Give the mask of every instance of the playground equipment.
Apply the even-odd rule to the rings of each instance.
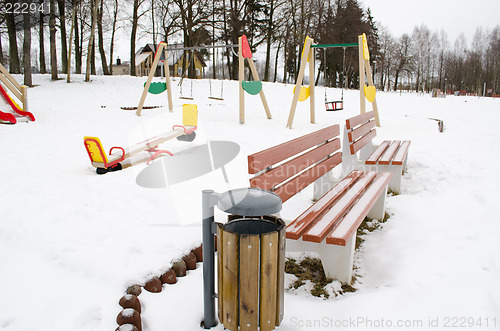
[[[376,126],[380,127],[380,121],[378,113],[378,108],[376,100],[376,90],[374,85],[373,78],[369,61],[370,59],[368,46],[366,36],[364,32],[363,34],[358,36],[358,40],[359,48],[358,46],[359,58],[359,75],[360,93],[360,114],[364,114],[366,111],[366,104],[365,99],[372,103],[372,107],[374,112]],[[365,85],[365,74],[367,80],[368,86]]]
[[[35,121],[34,115],[28,111],[28,104],[27,87],[19,84],[3,65],[0,64],[0,81],[6,87],[4,88],[0,83],[0,93],[6,105],[5,109],[0,110],[0,123],[16,124],[19,121]],[[8,93],[9,90],[22,104],[22,108],[18,105]]]
[[[239,39],[239,51],[238,55],[239,59],[239,114],[240,124],[244,124],[245,120],[245,98],[244,92],[254,95],[259,94],[268,119],[272,118],[262,86],[259,76],[252,58],[252,53],[246,36],[242,35]],[[244,81],[244,72],[245,60],[247,60],[250,68],[250,72],[253,79],[252,81]]]
[[[183,85],[184,79],[186,75],[188,72],[189,66],[194,66],[195,61],[194,60],[194,51],[190,51],[192,52],[189,52],[189,57],[188,64],[181,76],[181,78],[178,84],[179,88],[180,86],[179,93],[179,97],[180,99],[184,99],[193,100],[193,79],[190,79],[190,95],[188,96],[184,95],[183,92]]]
[[[173,106],[171,90],[169,69],[168,54],[165,42],[160,42],[156,50],[153,62],[149,73],[148,78],[144,86],[143,92],[137,108],[136,114],[140,117],[143,107],[144,109],[144,103],[148,93],[157,94],[162,92],[167,91],[169,111],[173,113]],[[165,83],[157,82],[159,83],[152,83],[153,78],[157,67],[162,57],[163,56],[164,69],[166,81]]]
[[[314,77],[314,71],[315,67],[314,62],[315,57],[313,48],[348,47],[358,47],[359,51],[360,93],[360,113],[364,114],[366,111],[365,97],[372,104],[375,115],[376,126],[380,126],[378,113],[378,109],[375,96],[376,92],[369,62],[369,52],[365,34],[358,36],[358,43],[336,44],[314,44],[314,40],[307,36],[302,53],[301,63],[290,109],[287,127],[291,129],[297,105],[297,101],[300,101],[300,95],[307,62],[309,62],[309,78]],[[315,123],[315,117],[314,82],[308,86],[310,97],[310,119],[311,123]],[[340,110],[333,107],[340,107],[339,101],[333,101],[332,110]],[[365,86],[366,82],[365,75],[368,81],[368,86]],[[342,108],[343,106],[343,96],[342,98]]]
[[[309,76],[310,80],[314,80],[315,60],[314,52],[315,51],[311,52],[311,46],[314,41],[311,37],[306,37],[305,43],[302,51],[301,62],[297,80],[295,88],[287,124],[287,127],[291,129],[296,108],[297,102],[301,99],[306,100],[308,95],[310,98],[310,119],[311,123],[315,123],[315,100],[314,83],[313,81],[305,91],[302,85],[304,79],[305,71],[307,63],[309,63]],[[312,53],[312,56],[309,54]]]
[[[221,86],[220,92],[220,96],[215,96],[212,92],[212,80],[216,80],[217,61],[216,63],[218,56],[219,52],[217,48],[214,48],[213,51],[213,73],[212,78],[209,79],[209,83],[210,93],[208,98],[210,99],[219,100],[223,100],[224,82],[223,55],[221,51],[221,64],[220,66],[222,70],[222,77],[220,86]]]
[[[209,329],[217,324],[215,310],[215,298],[218,298],[219,320],[227,330],[272,330],[281,323],[284,315],[284,274],[285,252],[285,224],[281,219],[271,215],[280,211],[282,206],[281,198],[274,193],[256,188],[242,188],[228,191],[220,194],[208,189],[202,192],[203,244],[204,329]],[[215,223],[214,212],[215,205],[223,212],[230,213],[227,224]],[[215,242],[214,237],[217,233],[217,254],[218,294],[215,293]]]
[[[324,55],[323,60],[324,58],[324,68],[323,73],[324,71],[325,89],[325,107],[327,111],[337,111],[343,109],[343,100],[345,80],[345,60],[346,48],[350,46],[356,45],[358,44],[332,44],[323,46]],[[340,100],[329,101],[327,97],[326,75],[327,53],[327,49],[330,47],[343,47],[343,57],[342,66],[343,80],[341,98]]]
[[[183,107],[183,125],[174,125],[170,131],[164,133],[148,139],[126,148],[116,146],[111,148],[107,156],[102,144],[98,137],[92,137],[88,136],[84,137],[84,144],[92,164],[96,169],[97,174],[104,174],[111,171],[122,170],[121,162],[141,152],[146,151],[153,154],[149,159],[148,163],[156,158],[160,154],[168,154],[172,156],[173,154],[167,150],[163,150],[157,149],[158,145],[175,138],[181,141],[186,141],[190,142],[194,140],[196,136],[195,130],[197,129],[197,106],[194,104],[185,104]]]

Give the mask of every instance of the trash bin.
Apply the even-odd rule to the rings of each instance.
[[[285,248],[285,224],[279,217],[265,216],[261,218],[233,216],[230,221],[225,224],[218,223],[217,239],[218,257],[218,314],[220,322],[228,329],[233,331],[246,330],[272,330],[282,322],[284,310],[284,270]]]
[[[280,218],[271,215],[281,211],[282,202],[279,196],[271,192],[255,188],[242,188],[219,194],[209,190],[203,191],[204,285],[204,319],[203,324],[206,329],[216,326],[214,298],[218,297],[218,312],[219,320],[225,328],[233,331],[244,330],[272,330],[281,323],[284,313],[284,275],[286,231],[284,222]],[[217,233],[217,256],[218,292],[216,296],[213,282],[214,250],[213,237]],[[216,204],[220,210],[230,214],[226,223],[214,223],[214,215],[213,208]]]

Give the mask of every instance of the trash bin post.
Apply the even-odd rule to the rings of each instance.
[[[215,249],[213,228],[214,220],[214,208],[218,201],[219,194],[214,192],[213,190],[202,190],[202,214],[203,220],[202,224],[203,230],[202,238],[203,242],[203,278],[204,300],[204,319],[203,324],[205,329],[209,329],[217,325],[215,310],[215,298],[214,253]]]

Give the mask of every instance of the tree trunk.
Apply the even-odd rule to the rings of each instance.
[[[17,39],[15,23],[14,15],[11,13],[6,13],[5,16],[9,39],[9,69],[10,73],[16,74],[20,74],[20,64],[19,55],[17,44]]]
[[[1,38],[1,31],[0,34],[0,64],[4,65],[3,47],[2,45]]]
[[[113,73],[113,65],[114,57],[113,59],[114,47],[114,40],[115,36],[117,19],[118,11],[118,0],[115,0],[114,5],[114,11],[112,28],[112,32],[110,44],[110,54],[109,67],[110,75],[114,74]]]
[[[91,32],[88,45],[86,70],[85,81],[85,82],[89,82],[92,68],[91,69],[93,55],[94,45],[95,28],[97,20],[97,5],[96,1],[99,1],[97,0],[91,0],[91,9],[92,17]]]
[[[267,31],[266,42],[267,43],[266,48],[266,54],[265,67],[263,80],[265,81],[269,81],[270,62],[271,58],[271,47],[273,32],[273,23],[274,5],[274,1],[270,1],[269,18]]]
[[[31,36],[30,13],[24,13],[23,16],[24,39],[23,48],[23,55],[24,77],[24,85],[28,86],[32,86],[31,60]],[[30,0],[25,0],[22,2],[27,4],[29,9]]]
[[[138,19],[138,14],[139,0],[134,0],[133,9],[132,25],[131,36],[131,40],[130,57],[131,61],[130,74],[132,76],[136,76],[136,65],[135,61],[136,43],[136,38]]]
[[[69,47],[67,63],[68,63],[67,74],[67,83],[70,83],[71,79],[70,77],[71,75],[71,65],[72,47],[73,43],[72,43],[74,31],[75,31],[75,23],[76,11],[77,9],[75,5],[72,9],[71,21],[71,25],[69,41]]]
[[[107,64],[106,55],[104,47],[103,32],[102,24],[103,8],[103,0],[101,0],[98,12],[97,18],[98,38],[99,50],[100,54],[102,67],[104,76],[105,75],[110,75]]]
[[[75,73],[77,74],[81,74],[82,70],[82,48],[81,43],[82,37],[79,33],[83,33],[83,29],[79,29],[78,20],[78,15],[75,15],[74,22],[74,28],[75,30],[74,35],[75,57]],[[79,0],[73,0],[73,6],[77,6],[77,1]]]
[[[68,65],[67,60],[68,56],[67,54],[68,52],[66,30],[65,19],[66,21],[65,12],[65,0],[58,0],[59,16],[60,25],[61,41],[61,55],[62,73],[67,73],[67,69]]]
[[[45,56],[44,35],[44,18],[45,16],[43,11],[40,11],[39,20],[39,55],[40,69],[40,73],[45,74],[47,73],[46,66]],[[44,0],[40,0],[40,1],[39,5],[43,6]]]
[[[49,33],[50,43],[50,54],[51,72],[52,80],[58,80],[57,64],[57,60],[56,39],[56,27],[55,23],[56,19],[55,12],[55,0],[50,0],[50,10],[49,29],[50,35]]]

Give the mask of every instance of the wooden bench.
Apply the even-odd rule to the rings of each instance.
[[[316,252],[320,255],[326,275],[345,283],[351,284],[356,232],[365,217],[380,219],[384,218],[387,184],[392,176],[391,172],[380,172],[355,170],[339,181],[324,180],[336,166],[342,163],[342,154],[340,150],[339,125],[334,125],[248,156],[248,172],[256,176],[250,179],[250,186],[272,191],[279,195],[284,203],[311,184],[321,182],[314,190],[320,190],[329,182],[329,190],[294,220],[287,223],[286,235],[287,239],[287,251]]]
[[[396,140],[392,141],[388,140],[383,141],[379,146],[373,144],[372,139],[376,136],[374,111],[347,119],[344,130],[343,153],[343,173],[344,175],[355,169],[362,170],[385,171],[389,171],[394,174],[389,184],[389,189],[396,193],[401,193],[401,177],[406,169],[410,141],[404,141]]]

